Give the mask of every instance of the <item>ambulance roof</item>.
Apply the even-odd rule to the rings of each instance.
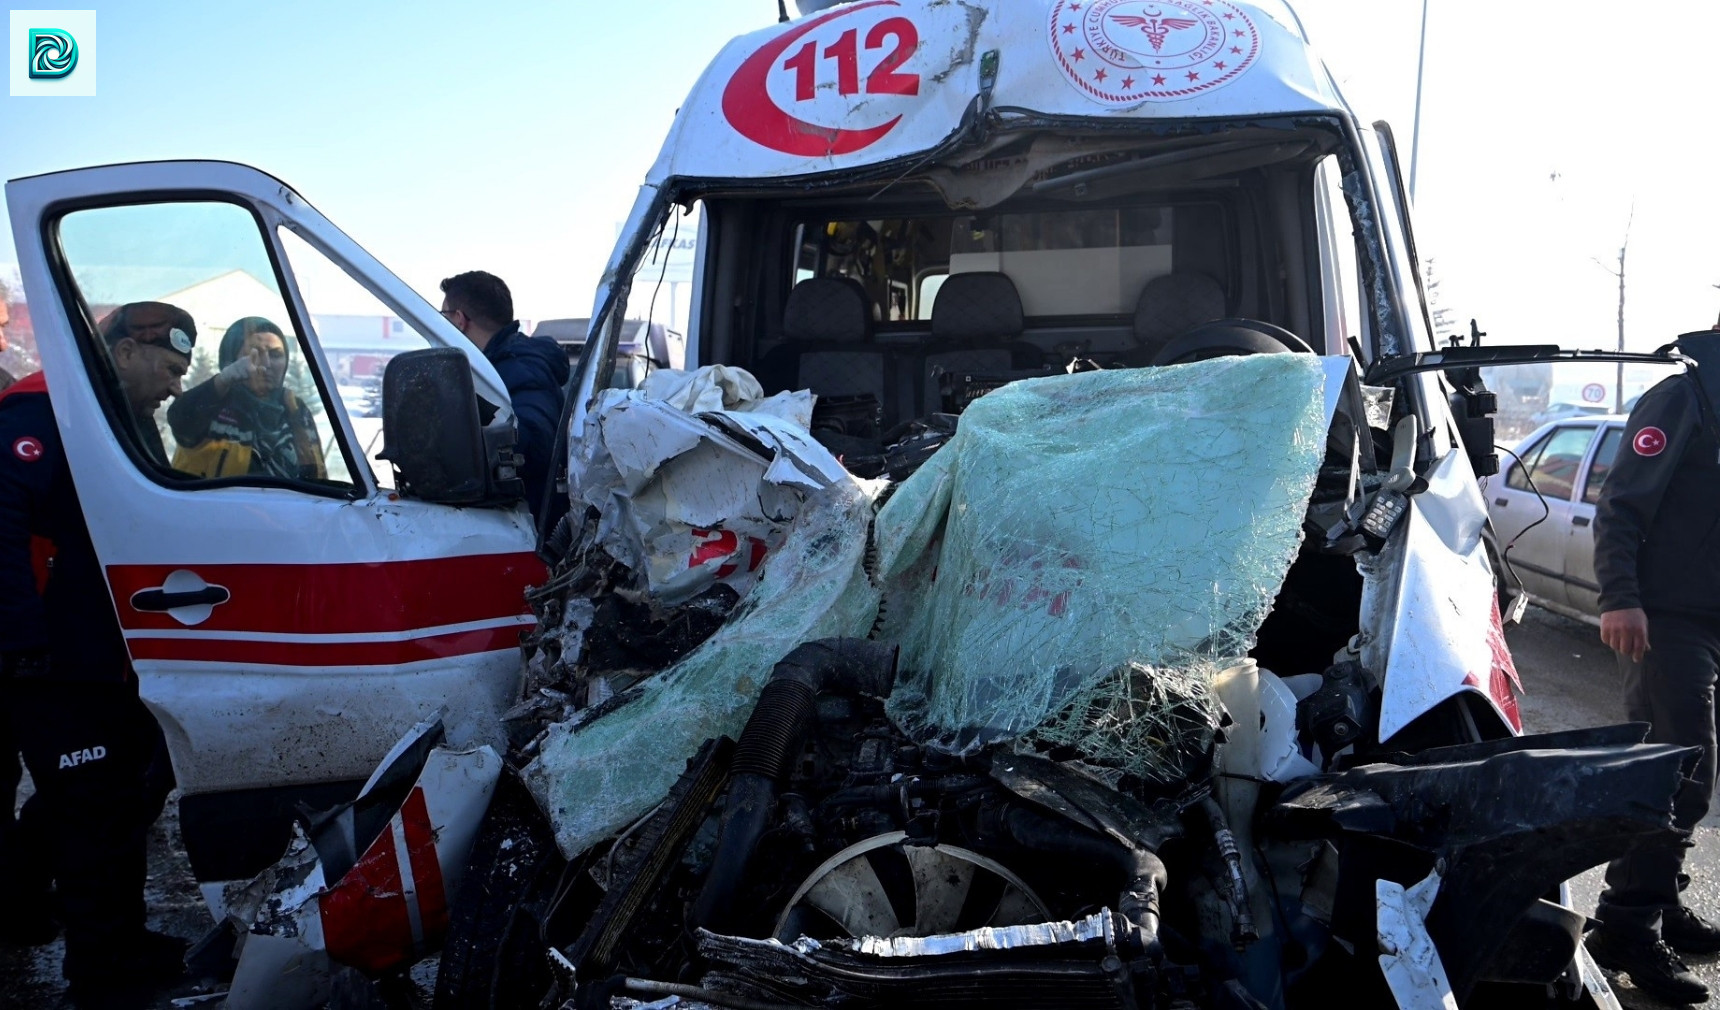
[[[989,109],[1041,118],[1129,121],[1212,119],[1346,111],[1342,99],[1291,9],[1282,2],[1247,3],[1228,0],[860,0],[732,39],[713,60],[682,107],[647,184],[659,185],[670,177],[739,179],[805,176],[892,162],[934,150],[959,129],[990,84]]]

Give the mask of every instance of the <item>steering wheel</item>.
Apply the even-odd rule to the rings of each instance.
[[[1309,344],[1286,329],[1264,321],[1238,317],[1203,323],[1188,330],[1169,341],[1152,359],[1151,365],[1158,366],[1188,363],[1217,357],[1263,353],[1315,353]]]

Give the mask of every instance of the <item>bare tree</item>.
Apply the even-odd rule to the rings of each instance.
[[[1626,287],[1626,268],[1628,249],[1634,217],[1634,198],[1633,198],[1623,238],[1617,255],[1616,268],[1596,258],[1595,263],[1618,279],[1617,350],[1622,353],[1625,349]],[[1614,412],[1623,413],[1624,364],[1621,360],[1617,365]]]

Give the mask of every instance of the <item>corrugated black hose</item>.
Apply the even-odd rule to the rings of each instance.
[[[889,695],[895,674],[896,648],[890,644],[858,639],[827,639],[799,645],[776,665],[737,743],[718,843],[706,882],[691,911],[690,925],[720,931],[730,919],[733,905],[752,855],[775,812],[778,785],[802,750],[808,732],[816,722],[816,697],[823,691],[883,698]]]

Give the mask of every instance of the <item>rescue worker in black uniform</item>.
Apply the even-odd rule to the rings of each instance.
[[[22,776],[21,759],[7,719],[0,715],[0,799],[5,805],[0,811],[0,908],[7,912],[0,916],[0,943],[34,946],[49,943],[59,935],[50,910],[52,879],[48,866],[47,847],[40,830],[40,802],[28,801],[20,816],[14,817],[17,792]],[[4,329],[10,321],[9,294],[4,284],[0,282],[0,353],[9,349]],[[10,373],[0,368],[0,395],[17,381]]]
[[[0,812],[0,908],[7,912],[0,916],[0,942],[29,945],[51,942],[57,935],[48,906],[52,878],[45,866],[45,855],[36,829],[39,805],[27,806],[22,818],[13,817],[22,770],[21,760],[7,719],[0,717],[0,799],[6,804]],[[9,324],[9,294],[4,284],[0,282],[0,353],[8,349],[3,329]],[[17,380],[0,368],[0,394]]]
[[[1665,379],[1643,395],[1634,409],[1598,502],[1594,531],[1603,641],[1618,654],[1624,671],[1627,718],[1652,725],[1648,741],[1701,747],[1701,757],[1675,798],[1674,827],[1689,833],[1708,812],[1716,781],[1716,682],[1720,669],[1720,420],[1713,411],[1720,395],[1720,331],[1681,335],[1676,345],[1697,365],[1693,371]],[[1720,929],[1680,903],[1680,882],[1688,841],[1640,846],[1610,864],[1596,916],[1603,924],[1590,935],[1589,950],[1599,964],[1629,974],[1635,987],[1676,1003],[1705,1002],[1709,990],[1677,955],[1720,953]]]
[[[124,992],[182,976],[185,941],[145,929],[146,830],[159,814],[173,782],[160,729],[141,701],[117,617],[81,509],[46,385],[40,373],[21,380],[0,399],[0,675],[7,717],[40,799],[67,942],[63,971],[75,1000],[90,1006],[125,998]],[[147,302],[122,306],[102,323],[124,416],[114,420],[154,463],[165,467],[168,460],[152,415],[160,404],[177,393],[190,363],[196,328],[189,314],[173,305]],[[51,542],[54,556],[40,593],[32,560],[32,537]]]

